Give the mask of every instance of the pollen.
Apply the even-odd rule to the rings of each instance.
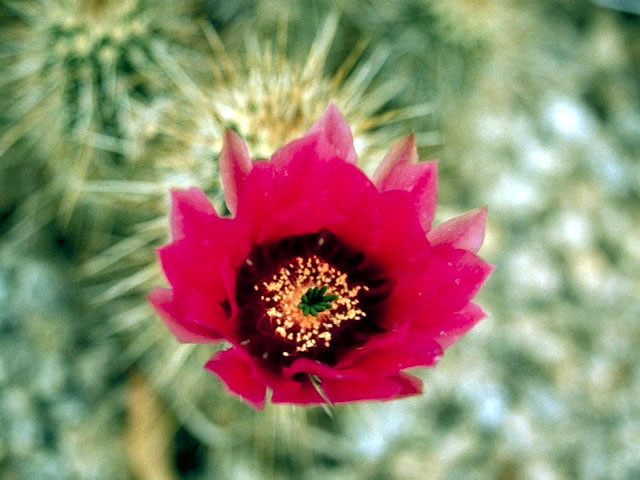
[[[367,314],[360,308],[358,293],[367,286],[350,283],[347,274],[314,255],[306,258],[296,257],[267,280],[254,287],[259,293],[274,334],[292,344],[292,350],[283,352],[282,356],[288,356],[294,352],[301,353],[308,352],[318,347],[329,347],[338,330],[347,322],[361,321]],[[320,312],[316,315],[306,314],[299,308],[302,298],[309,289],[317,286],[326,286],[327,294],[331,294],[330,308]]]

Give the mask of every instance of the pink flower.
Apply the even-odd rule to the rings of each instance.
[[[485,315],[481,308],[470,301],[493,268],[475,255],[483,241],[486,209],[475,210],[431,229],[436,201],[436,163],[419,163],[413,135],[394,144],[371,180],[359,169],[349,126],[333,104],[305,136],[286,145],[272,156],[271,161],[252,161],[245,143],[235,132],[227,130],[220,161],[226,203],[234,218],[220,218],[202,191],[195,188],[172,192],[171,222],[173,242],[159,250],[159,257],[171,288],[154,290],[149,299],[175,336],[182,342],[213,343],[226,340],[232,347],[216,353],[205,367],[219,376],[228,388],[259,409],[264,405],[267,388],[272,389],[272,401],[302,404],[395,398],[421,393],[422,381],[404,372],[406,368],[434,365],[444,350]]]

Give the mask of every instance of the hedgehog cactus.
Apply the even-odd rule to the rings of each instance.
[[[193,22],[185,22],[191,2],[132,0],[117,1],[79,0],[34,0],[29,2],[8,1],[4,6],[17,17],[14,22],[0,33],[2,48],[0,92],[11,101],[6,110],[6,116],[11,125],[0,138],[0,156],[19,141],[37,145],[53,178],[54,190],[65,190],[62,210],[72,211],[86,178],[103,178],[118,174],[118,165],[131,159],[128,147],[136,133],[130,119],[135,101],[145,103],[168,86],[158,62],[159,57],[187,55],[185,46],[196,30]]]

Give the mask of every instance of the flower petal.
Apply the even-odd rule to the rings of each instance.
[[[374,175],[374,182],[380,191],[397,190],[405,190],[411,192],[415,208],[416,207],[422,228],[426,233],[430,230],[435,211],[437,192],[437,162],[428,162],[418,163],[418,156],[414,136],[410,136],[394,144],[381,163]]]
[[[327,191],[328,201],[327,207],[331,206],[340,216],[340,221],[325,226],[348,244],[358,246],[365,252],[370,252],[377,248],[383,233],[381,229],[381,219],[377,199],[378,193],[374,185],[364,173],[355,166],[335,161],[324,167],[329,169],[329,173],[326,178],[327,183],[321,187]]]
[[[401,387],[399,392],[396,398],[402,398],[408,396],[414,395],[421,394],[423,390],[423,383],[421,379],[413,375],[407,374],[405,373],[401,373],[396,376],[392,378],[399,383]]]
[[[224,288],[222,267],[227,265],[234,271],[246,257],[249,251],[249,233],[245,224],[236,220],[210,215],[203,219],[198,219],[185,215],[180,228],[185,232],[190,231],[190,235],[158,249],[157,253],[166,277],[171,285],[175,288],[194,288],[210,295],[217,300],[222,300],[225,294]],[[199,234],[194,233],[195,228],[199,230]]]
[[[384,190],[405,190],[411,192],[420,223],[425,233],[430,230],[435,212],[437,193],[437,162],[424,162],[417,164],[404,164],[398,165],[392,170],[384,184]]]
[[[160,248],[157,253],[166,277],[173,288],[184,290],[196,290],[209,295],[216,301],[223,301],[226,296],[223,281],[218,269],[220,259],[212,250],[200,245],[194,245],[182,240]]]
[[[283,369],[283,374],[288,377],[293,377],[293,376],[301,373],[306,375],[310,374],[315,375],[321,378],[329,378],[336,379],[348,377],[353,377],[353,375],[348,372],[340,370],[315,360],[302,357],[295,360],[290,366]]]
[[[319,161],[301,158],[293,161],[285,174],[276,170],[275,166],[269,162],[257,162],[247,180],[239,200],[237,219],[251,227],[250,237],[253,242],[262,243],[279,239],[292,235],[317,231],[325,225],[337,219],[337,214],[328,201],[327,194],[323,186],[327,184],[327,168],[318,168]]]
[[[192,236],[199,237],[208,232],[208,227],[211,217],[216,218],[217,215],[213,206],[202,190],[193,187],[185,190],[180,190],[176,189],[171,191],[171,210],[170,219],[172,236],[174,240],[185,238],[187,236]]]
[[[206,363],[205,368],[218,375],[230,391],[240,396],[257,409],[262,409],[264,405],[266,393],[266,385],[256,374],[251,358],[245,352],[238,348],[232,348],[218,352]]]
[[[325,401],[308,379],[299,381],[288,378],[281,378],[275,383],[270,385],[273,391],[271,399],[272,403],[291,403],[303,405],[308,404],[316,404],[325,403]]]
[[[365,345],[364,350],[369,352],[358,357],[356,362],[345,368],[334,367],[306,358],[297,358],[291,366],[283,370],[283,375],[292,379],[281,381],[274,389],[273,402],[310,403],[323,403],[324,401],[308,378],[309,374],[318,377],[320,383],[319,387],[331,402],[335,403],[362,400],[389,399],[421,392],[421,380],[399,372],[402,369],[420,365],[432,365],[442,353],[442,349],[433,339],[419,333],[411,338],[403,337],[406,341],[400,342],[398,337],[392,342],[373,341],[379,348],[369,351]],[[298,376],[298,380],[293,380],[294,376]]]
[[[333,403],[337,403],[366,400],[387,400],[421,393],[422,389],[422,384],[421,380],[413,376],[401,373],[387,377],[383,377],[376,375],[365,379],[323,380],[320,386],[326,395]]]
[[[197,295],[191,295],[186,303],[176,296],[174,290],[158,288],[149,295],[148,299],[170,330],[181,343],[212,343],[224,337],[223,331],[226,330],[225,322],[226,314],[220,306],[209,302]]]
[[[377,375],[355,378],[320,378],[319,388],[332,403],[340,403],[364,400],[387,400],[422,393],[422,383],[420,379],[403,373],[388,376],[388,377]],[[281,378],[276,385],[271,385],[273,392],[271,402],[276,403],[317,404],[326,403],[322,395],[317,391],[315,386],[307,379],[296,380]]]
[[[419,160],[414,135],[412,134],[396,142],[385,156],[373,175],[373,182],[379,190],[384,191],[385,184],[391,172],[397,165],[408,164],[417,164]]]
[[[465,250],[453,249],[447,246],[433,247],[425,274],[420,284],[421,297],[423,302],[427,302],[430,312],[447,312],[456,311],[464,307],[475,295],[493,269],[493,267],[474,254]]]
[[[356,376],[360,373],[374,372],[381,376],[397,373],[401,370],[418,366],[432,366],[438,361],[443,352],[441,346],[429,335],[420,332],[412,331],[407,334],[395,332],[384,337],[379,337],[366,344],[360,351],[356,350],[346,356],[337,366],[338,371],[344,370],[344,376]]]
[[[318,160],[324,161],[337,160],[355,165],[357,161],[357,156],[353,144],[353,138],[349,127],[344,118],[332,103],[320,119],[314,124],[304,136],[289,143],[272,155],[271,162],[278,170],[284,170],[296,159],[305,161]]]
[[[233,219],[219,217],[203,191],[195,187],[187,190],[174,190],[170,193],[172,197],[171,216],[172,233],[174,244],[185,239],[185,244],[206,247],[210,254],[220,257],[228,256],[234,265],[244,260],[249,249],[248,238],[248,227],[243,222]]]
[[[423,230],[412,206],[412,198],[410,192],[395,190],[378,193],[377,200],[381,236],[381,240],[375,252],[377,261],[384,266],[389,275],[393,277],[397,275],[417,258],[421,257],[430,247]]]
[[[337,159],[329,160],[301,157],[292,160],[285,170],[279,170],[269,162],[257,162],[247,179],[245,188],[240,196],[237,220],[251,226],[251,240],[258,243],[276,240],[288,236],[316,232],[325,227],[351,244],[373,249],[378,241],[380,217],[377,213],[376,197],[378,193],[371,181],[357,167]]]
[[[350,127],[335,105],[331,103],[323,115],[317,122],[313,124],[307,134],[320,133],[317,149],[317,154],[324,159],[338,158],[344,161],[355,165],[357,162],[357,157],[353,143],[353,138]]]
[[[433,245],[448,244],[455,248],[467,250],[476,253],[480,248],[484,239],[487,210],[485,206],[484,208],[474,210],[444,222],[429,233],[428,238]]]
[[[444,327],[443,322],[451,314],[464,308],[476,293],[493,268],[474,254],[464,250],[454,249],[447,245],[441,245],[431,249],[427,255],[413,265],[414,271],[399,278],[393,291],[386,304],[386,316],[392,324],[388,327],[409,323],[415,326],[415,330],[422,331],[429,327],[436,329]]]
[[[429,335],[433,335],[442,348],[446,348],[455,343],[458,339],[472,328],[477,322],[486,317],[486,313],[476,304],[470,303],[462,309],[443,318],[437,327],[433,325],[425,329],[424,332]]]
[[[250,172],[252,168],[252,163],[248,148],[244,141],[237,133],[230,129],[226,129],[225,134],[224,141],[219,161],[222,183],[224,190],[226,204],[230,212],[235,215],[237,209],[238,195],[242,187],[247,176]]]

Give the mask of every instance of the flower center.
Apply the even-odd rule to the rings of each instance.
[[[325,293],[328,288],[326,285],[322,287],[312,287],[308,289],[306,293],[302,296],[300,304],[298,304],[298,308],[302,311],[304,315],[311,315],[315,317],[321,312],[331,308],[331,302],[337,299],[339,295],[325,295]]]
[[[382,323],[385,301],[393,286],[381,269],[361,252],[344,243],[334,234],[326,229],[315,233],[290,236],[276,242],[255,245],[237,272],[235,291],[235,302],[238,308],[237,327],[238,342],[252,355],[262,360],[264,366],[276,370],[292,363],[297,357],[305,357],[334,365],[344,353],[366,342],[370,336],[386,330],[387,326]]]
[[[315,255],[305,258],[298,256],[281,268],[269,279],[253,288],[261,293],[260,298],[276,335],[294,344],[296,352],[306,352],[321,344],[329,348],[332,338],[332,330],[340,327],[344,322],[360,320],[367,315],[359,306],[358,294],[362,288],[368,291],[368,287],[360,285],[349,285],[346,274]],[[329,287],[333,293],[325,296]],[[289,352],[283,351],[282,356],[288,356]],[[313,285],[324,285],[320,288]]]

